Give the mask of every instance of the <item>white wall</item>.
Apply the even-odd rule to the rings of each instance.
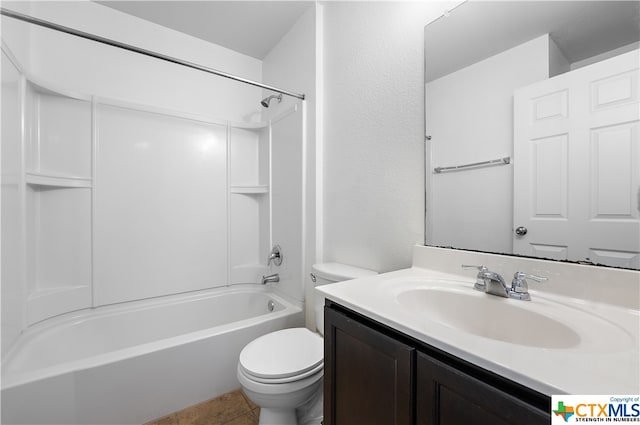
[[[603,53],[580,61],[575,62],[570,64],[570,70],[573,70],[596,63],[634,50],[640,49],[640,42],[635,42],[630,44],[629,44]]]
[[[260,89],[240,83],[87,40],[31,25],[30,33],[31,41],[29,48],[31,64],[29,71],[36,76],[71,90],[188,112],[237,121],[260,118],[249,114],[261,95]],[[257,81],[261,79],[262,66],[259,60],[123,13],[90,1],[81,0],[68,2],[2,2],[4,7],[97,35],[234,74]],[[2,16],[3,37],[11,49],[23,44],[21,29],[30,25]],[[22,62],[24,53],[16,52]]]
[[[518,88],[549,77],[549,37],[545,35],[428,83],[426,87],[426,122],[427,134],[432,136],[431,145],[432,167],[452,166],[500,158],[513,155],[513,91]],[[507,165],[436,174],[429,170],[427,176],[429,181],[431,233],[427,239],[431,244],[497,252],[512,252],[513,173],[512,165]]]
[[[323,117],[324,148],[323,255],[325,261],[337,261],[383,272],[410,266],[412,246],[423,241],[424,192],[423,31],[425,25],[442,14],[446,6],[440,2],[331,2],[324,3],[323,47],[324,99]]]
[[[564,55],[564,54],[559,48],[553,39],[549,35],[548,39],[549,45],[549,78],[569,71],[571,67],[571,65],[568,60]]]

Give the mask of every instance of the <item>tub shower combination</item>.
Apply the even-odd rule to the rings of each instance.
[[[2,52],[2,102],[3,206],[2,235],[3,290],[2,423],[126,424],[143,423],[240,387],[235,374],[239,353],[250,340],[275,330],[303,325],[302,228],[292,229],[290,224],[302,221],[304,153],[303,101],[279,109],[263,122],[237,123],[74,91],[34,76],[24,69],[3,39]],[[281,95],[304,97],[250,81],[252,85],[282,93],[265,98],[267,106],[283,99]],[[284,246],[284,262],[272,261],[274,241]],[[256,88],[255,107],[259,107],[262,91]]]
[[[259,336],[275,330],[300,325],[302,321],[302,309],[256,285],[238,285],[233,287],[208,290],[193,294],[172,296],[156,300],[140,301],[64,315],[33,326],[24,333],[3,364],[2,414],[4,423],[77,424],[140,424],[239,387],[235,374],[239,353],[247,343]]]

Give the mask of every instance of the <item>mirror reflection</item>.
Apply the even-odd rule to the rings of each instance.
[[[426,158],[427,200],[425,241],[432,245],[640,269],[640,169],[639,78],[640,3],[629,1],[531,1],[474,1],[463,3],[425,28]]]

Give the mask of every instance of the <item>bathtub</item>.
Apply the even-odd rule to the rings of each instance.
[[[302,308],[256,285],[235,285],[201,292],[103,307],[64,315],[37,324],[25,331],[3,361],[1,399],[2,424],[141,424],[240,387],[235,375],[237,360],[241,349],[254,338],[274,330],[303,325]]]

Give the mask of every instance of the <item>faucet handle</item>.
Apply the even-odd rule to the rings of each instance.
[[[510,296],[514,298],[517,298],[525,300],[530,300],[530,296],[528,292],[528,284],[526,279],[531,279],[537,282],[542,282],[548,280],[548,278],[540,276],[535,275],[527,274],[523,272],[515,272],[511,285]]]
[[[281,248],[279,245],[275,245],[272,249],[267,259],[267,263],[268,267],[273,261],[276,266],[280,266],[281,265],[283,260],[283,256],[281,252]]]
[[[485,291],[486,285],[484,278],[486,273],[489,272],[488,268],[483,265],[466,265],[464,264],[460,266],[464,269],[477,269],[478,271],[475,284],[474,285],[474,289],[481,291]]]
[[[488,271],[487,267],[486,267],[483,265],[467,265],[463,264],[462,263],[461,268],[466,269],[476,269],[482,272]]]
[[[546,277],[528,274],[527,274],[523,272],[516,272],[514,275],[514,279],[531,279],[538,282],[542,282],[548,280],[548,278]]]

